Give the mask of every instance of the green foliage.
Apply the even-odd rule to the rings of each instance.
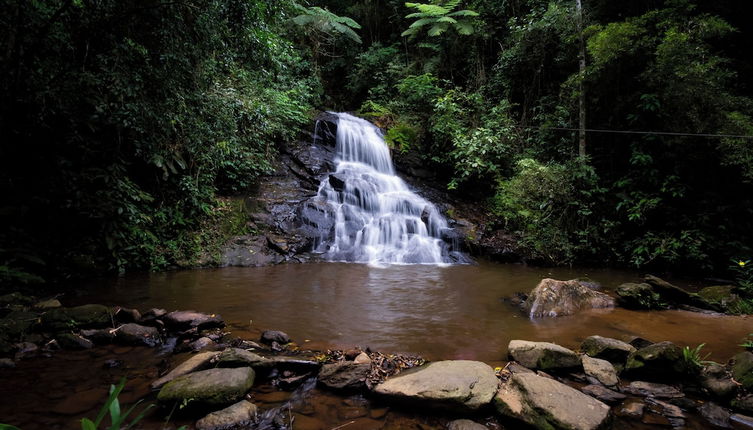
[[[736,282],[741,292],[749,299],[753,299],[753,265],[750,260],[736,259],[732,260],[731,268],[736,277]]]
[[[402,153],[408,152],[413,147],[415,147],[419,139],[420,130],[417,128],[408,124],[400,122],[389,128],[385,136],[385,140],[391,148],[396,148]]]
[[[401,80],[397,85],[397,89],[402,101],[406,104],[408,108],[417,111],[430,111],[433,106],[433,102],[443,93],[440,80],[432,74],[427,73],[425,74],[408,76]]]
[[[296,24],[306,28],[308,32],[315,33],[316,39],[326,39],[328,44],[335,43],[336,37],[343,36],[358,44],[363,43],[360,37],[354,30],[362,28],[361,26],[351,18],[339,16],[325,9],[318,7],[305,7],[295,3],[295,8],[300,14],[291,20]]]
[[[724,138],[720,140],[719,151],[722,157],[722,163],[726,166],[733,166],[739,169],[744,182],[753,183],[753,139],[749,138]],[[753,136],[753,118],[749,115],[737,111],[727,113],[726,118],[726,123],[723,129],[723,133],[732,135]]]
[[[751,338],[744,341],[739,345],[746,349],[749,350],[753,350],[753,333],[752,333],[748,335],[748,338]]]
[[[0,430],[21,430],[17,427],[12,425],[0,423]]]
[[[452,29],[460,35],[471,35],[474,31],[474,18],[480,16],[477,12],[470,10],[463,10],[453,11],[460,5],[460,0],[451,0],[443,2],[437,1],[431,4],[417,3],[406,2],[404,6],[418,10],[417,12],[409,14],[404,18],[413,19],[417,19],[400,36],[413,38],[419,34],[422,30],[427,29],[427,35],[431,37],[436,37],[441,35]]]
[[[707,353],[705,356],[701,356],[701,351],[706,344],[702,343],[691,349],[690,347],[686,346],[683,348],[682,353],[683,366],[688,373],[692,374],[696,374],[703,368],[704,364],[713,363],[705,360],[711,353]]]
[[[130,415],[141,402],[139,401],[123,413],[119,404],[118,396],[125,386],[126,379],[122,378],[120,382],[116,385],[111,385],[108,398],[96,417],[93,421],[85,417],[81,421],[82,430],[97,430],[107,414],[109,414],[111,425],[105,429],[109,430],[114,430],[129,429],[136,425],[154,405],[149,405],[145,408],[129,422],[126,421]]]

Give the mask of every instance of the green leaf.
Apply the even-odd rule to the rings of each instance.
[[[96,426],[95,425],[92,421],[87,418],[82,418],[81,423],[82,430],[96,430]],[[1,427],[0,425],[0,429],[4,429]]]

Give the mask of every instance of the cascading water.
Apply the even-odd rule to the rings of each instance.
[[[345,113],[339,113],[336,138],[335,172],[320,184],[319,195],[324,198],[332,209],[331,214],[334,218],[334,232],[329,231],[321,239],[319,250],[331,261],[360,262],[374,264],[442,264],[451,262],[449,245],[440,238],[449,229],[447,223],[433,204],[412,192],[403,180],[395,175],[388,148],[379,129],[367,121]]]

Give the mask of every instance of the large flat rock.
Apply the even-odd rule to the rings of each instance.
[[[390,379],[375,387],[375,393],[410,402],[415,402],[434,407],[448,407],[456,409],[466,409],[475,410],[491,402],[498,386],[498,381],[492,368],[484,363],[473,361],[458,360],[434,362],[419,368],[410,370]]]
[[[188,400],[211,405],[226,405],[240,400],[253,385],[255,374],[251,367],[243,368],[232,368],[228,369],[218,368],[200,371],[182,376],[175,379],[163,386],[158,395],[158,400],[164,402]]]
[[[495,407],[501,414],[524,422],[536,428],[542,429],[595,430],[603,425],[609,417],[610,409],[607,405],[581,392],[554,380],[531,373],[518,373],[512,375],[508,381],[502,385],[494,399]]]
[[[194,355],[179,365],[174,369],[162,377],[158,379],[151,384],[151,389],[157,389],[171,381],[181,376],[209,367],[211,360],[215,358],[219,353],[217,352],[203,352]]]
[[[561,369],[577,367],[581,366],[581,359],[575,352],[559,345],[547,342],[534,342],[522,340],[511,340],[508,346],[509,356],[520,364],[530,369]]]

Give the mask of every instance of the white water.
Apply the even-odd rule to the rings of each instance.
[[[440,238],[443,231],[448,229],[447,223],[433,204],[412,192],[403,180],[394,174],[394,169],[388,148],[379,129],[367,121],[345,113],[339,113],[336,141],[336,171],[321,183],[319,192],[333,209],[334,217],[334,235],[330,232],[322,240],[321,249],[329,260],[368,263],[373,265],[396,264],[437,264],[450,263],[448,245]]]

